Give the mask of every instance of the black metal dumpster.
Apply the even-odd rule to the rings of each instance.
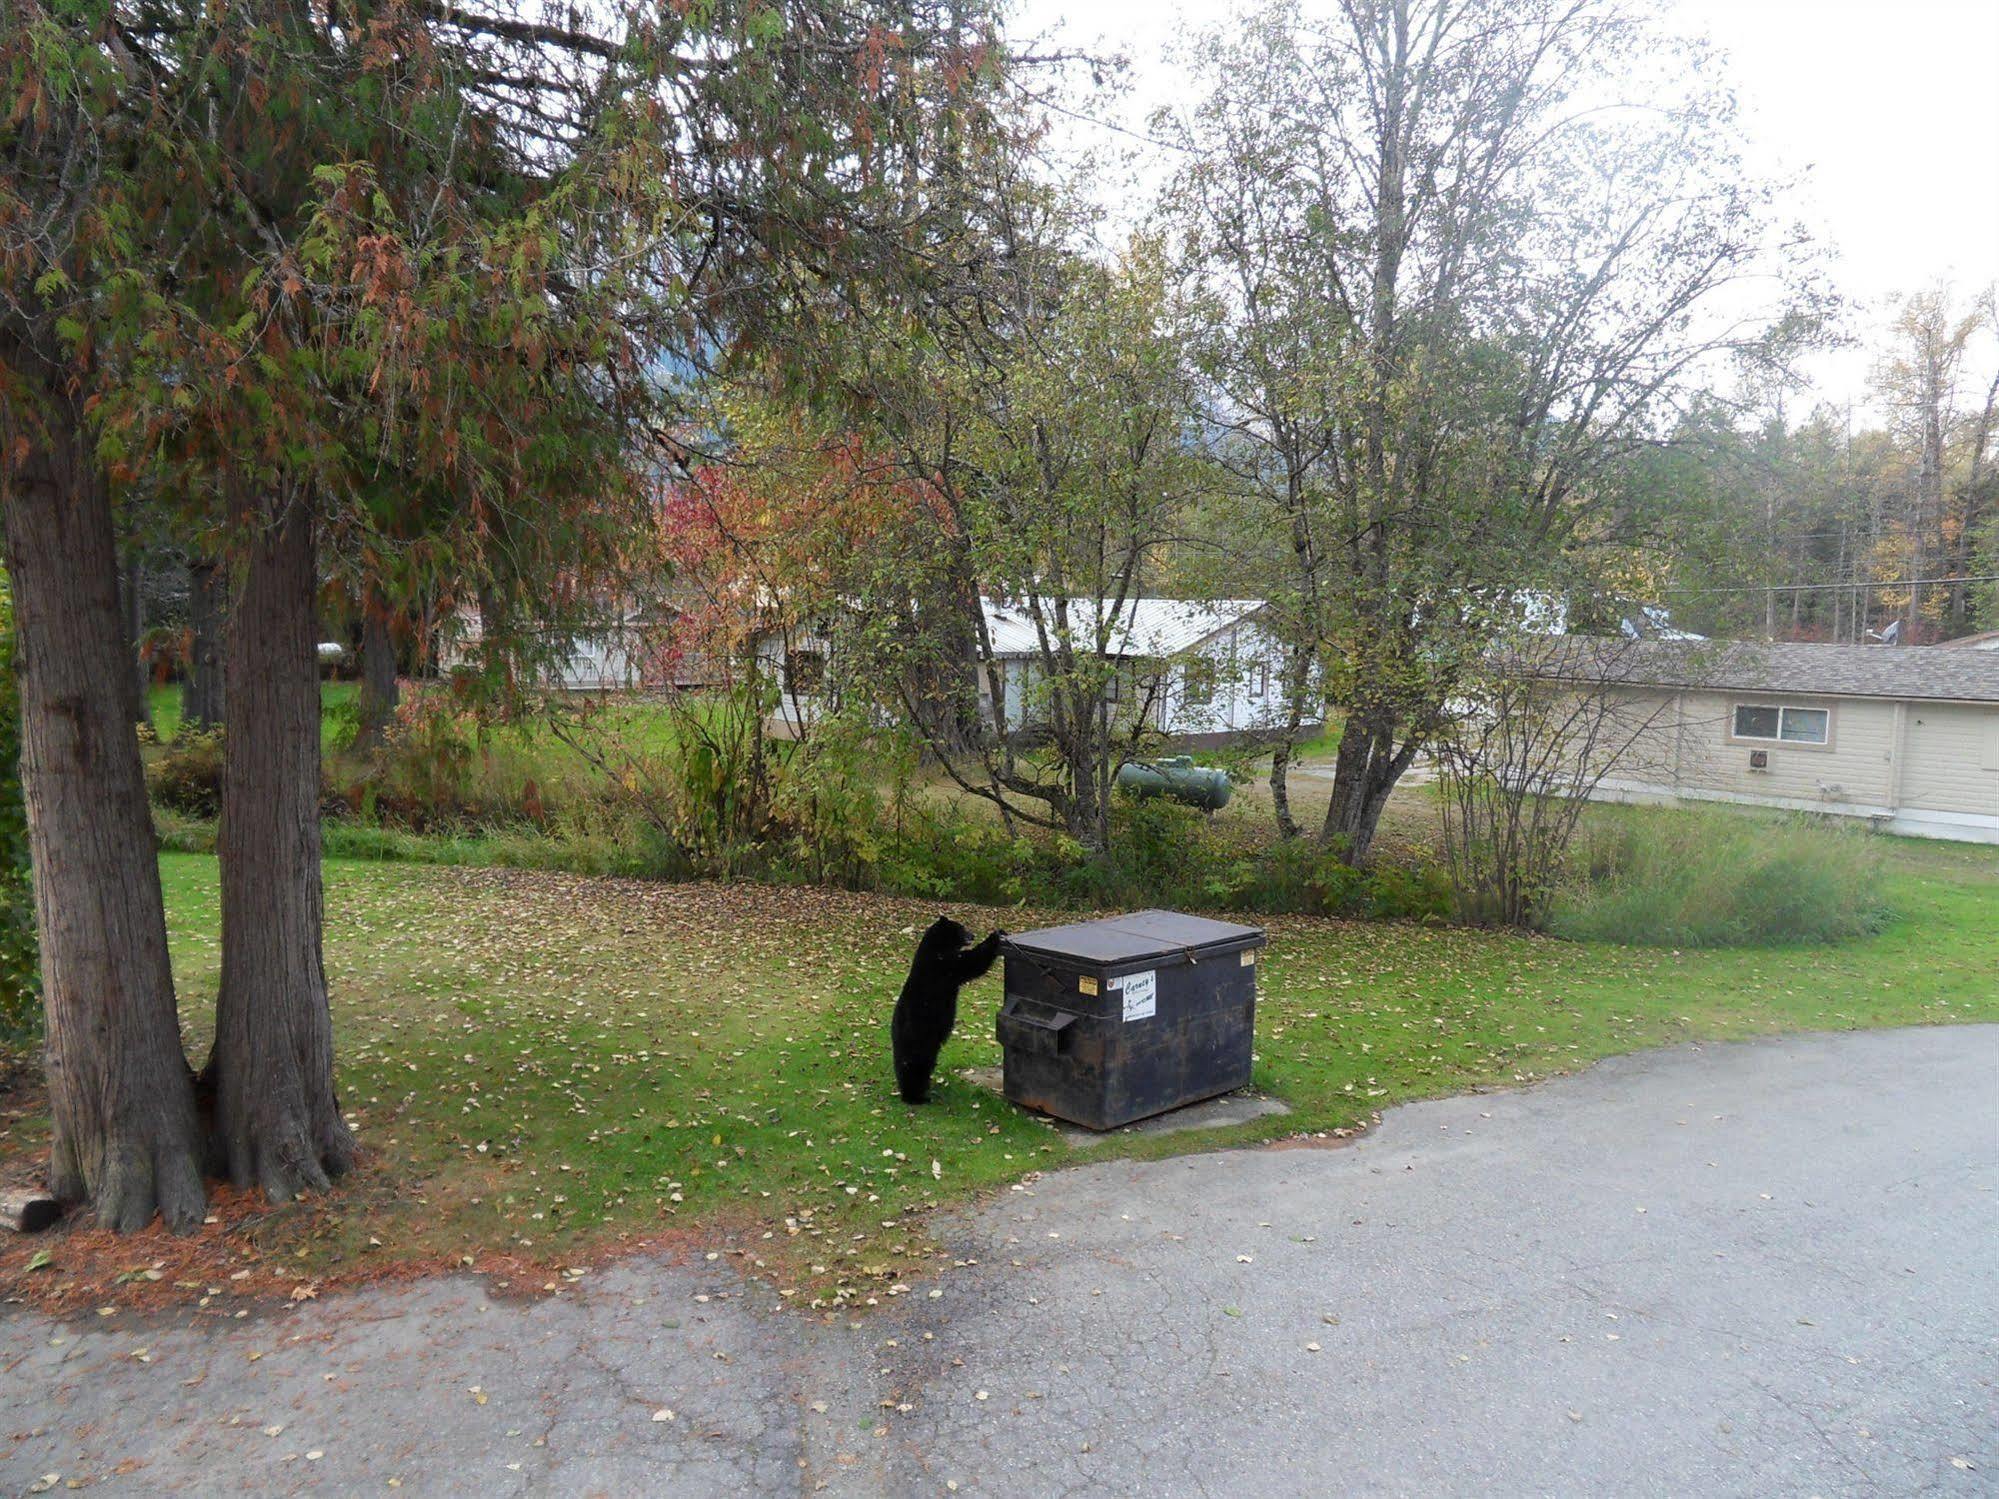
[[[996,1028],[1004,1053],[1004,1095],[1015,1103],[1094,1129],[1108,1129],[1246,1086],[1251,1078],[1257,952],[1268,940],[1261,929],[1160,910],[1014,935],[1003,943],[1005,995]]]

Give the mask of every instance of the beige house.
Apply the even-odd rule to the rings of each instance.
[[[1638,642],[1617,646],[1615,665],[1608,671],[1627,741],[1596,790],[1599,800],[1717,800],[1854,817],[1893,833],[1999,844],[1999,652],[1871,645]]]

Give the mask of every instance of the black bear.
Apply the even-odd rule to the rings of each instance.
[[[997,929],[975,945],[970,931],[952,918],[940,917],[923,935],[895,1007],[891,1025],[892,1051],[898,1090],[903,1100],[914,1105],[926,1102],[937,1056],[955,1024],[959,986],[985,974],[992,966],[1004,933]]]

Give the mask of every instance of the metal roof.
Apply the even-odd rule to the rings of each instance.
[[[1940,650],[1936,648],[1808,643],[1633,641],[1569,638],[1538,658],[1541,672],[1570,679],[1741,692],[1999,703],[1999,653],[1977,650]]]
[[[1117,657],[1165,658],[1180,654],[1261,610],[1265,601],[1250,599],[1199,601],[1159,598],[1127,599],[1111,619],[1105,653]],[[985,598],[981,602],[993,654],[997,657],[1038,655],[1042,644],[1036,616],[1038,608],[1040,626],[1053,633],[1056,599],[1014,602]],[[1114,607],[1110,601],[1069,599],[1065,608],[1073,641],[1084,651],[1094,646],[1101,609]]]

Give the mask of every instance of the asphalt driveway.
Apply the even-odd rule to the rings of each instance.
[[[1290,1495],[1343,1493],[1844,1494],[1994,1491],[1999,1474],[1999,1027],[1972,1027],[1793,1038],[1645,1053],[1529,1090],[1402,1107],[1359,1143],[1076,1167],[1009,1193],[949,1225],[965,1265],[850,1327],[807,1320],[717,1262],[624,1264],[532,1305],[493,1301],[470,1279],[348,1296],[250,1319],[0,1316],[0,1491],[22,1492],[49,1475],[115,1491],[670,1494]]]

